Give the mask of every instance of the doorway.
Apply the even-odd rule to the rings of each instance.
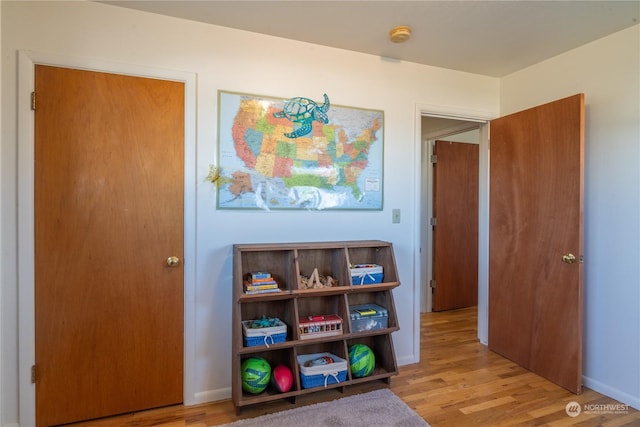
[[[420,160],[420,202],[417,218],[419,231],[418,244],[421,249],[417,256],[418,274],[420,291],[418,304],[419,312],[432,312],[433,302],[429,281],[433,278],[433,263],[432,256],[433,232],[430,222],[433,212],[432,200],[433,190],[433,168],[430,157],[429,141],[456,136],[455,138],[466,138],[465,133],[473,132],[473,142],[479,146],[478,221],[478,299],[477,308],[478,340],[486,345],[488,340],[488,205],[489,185],[488,181],[489,145],[489,131],[488,120],[495,115],[488,112],[467,111],[463,109],[446,111],[433,108],[427,105],[422,106],[418,105],[416,109],[417,121],[416,138]]]
[[[422,173],[421,248],[427,248],[423,250],[424,278],[422,282],[426,284],[423,288],[423,296],[421,306],[421,312],[429,312],[434,310],[434,295],[437,284],[434,279],[437,256],[443,257],[442,253],[438,254],[435,249],[434,240],[437,219],[434,214],[437,209],[435,201],[436,193],[436,185],[434,173],[437,167],[436,141],[446,141],[479,146],[481,136],[480,123],[460,119],[429,116],[423,116],[421,122],[422,150]],[[473,236],[477,241],[477,233]]]

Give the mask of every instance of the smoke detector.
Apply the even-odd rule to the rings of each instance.
[[[391,29],[389,33],[390,40],[395,43],[401,43],[405,42],[410,39],[411,33],[411,28],[407,26],[398,26]]]

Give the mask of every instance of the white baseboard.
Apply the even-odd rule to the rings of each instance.
[[[231,399],[231,387],[219,389],[213,390],[209,390],[195,393],[192,398],[192,401],[188,402],[184,402],[186,406],[225,400]]]
[[[406,356],[397,358],[397,365],[399,366],[403,366],[411,364],[419,363],[419,359],[413,355],[409,355],[411,356]]]
[[[634,396],[617,389],[593,379],[583,376],[582,379],[583,385],[597,392],[619,401],[636,409],[640,410],[640,396]]]

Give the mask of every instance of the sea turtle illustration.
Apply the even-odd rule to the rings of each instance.
[[[312,129],[312,122],[316,120],[322,123],[328,123],[327,112],[330,106],[329,97],[324,93],[324,104],[319,105],[314,101],[310,99],[302,97],[296,97],[285,101],[282,111],[277,112],[272,115],[277,118],[286,118],[294,123],[298,123],[301,125],[292,132],[284,134],[290,138],[296,138],[308,134]]]

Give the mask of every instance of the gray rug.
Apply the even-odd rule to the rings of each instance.
[[[304,427],[365,427],[369,426],[384,427],[429,427],[426,422],[389,389],[381,389],[375,391],[346,397],[331,401],[310,405],[253,418],[238,421],[224,425],[224,427],[287,427],[291,426]]]

